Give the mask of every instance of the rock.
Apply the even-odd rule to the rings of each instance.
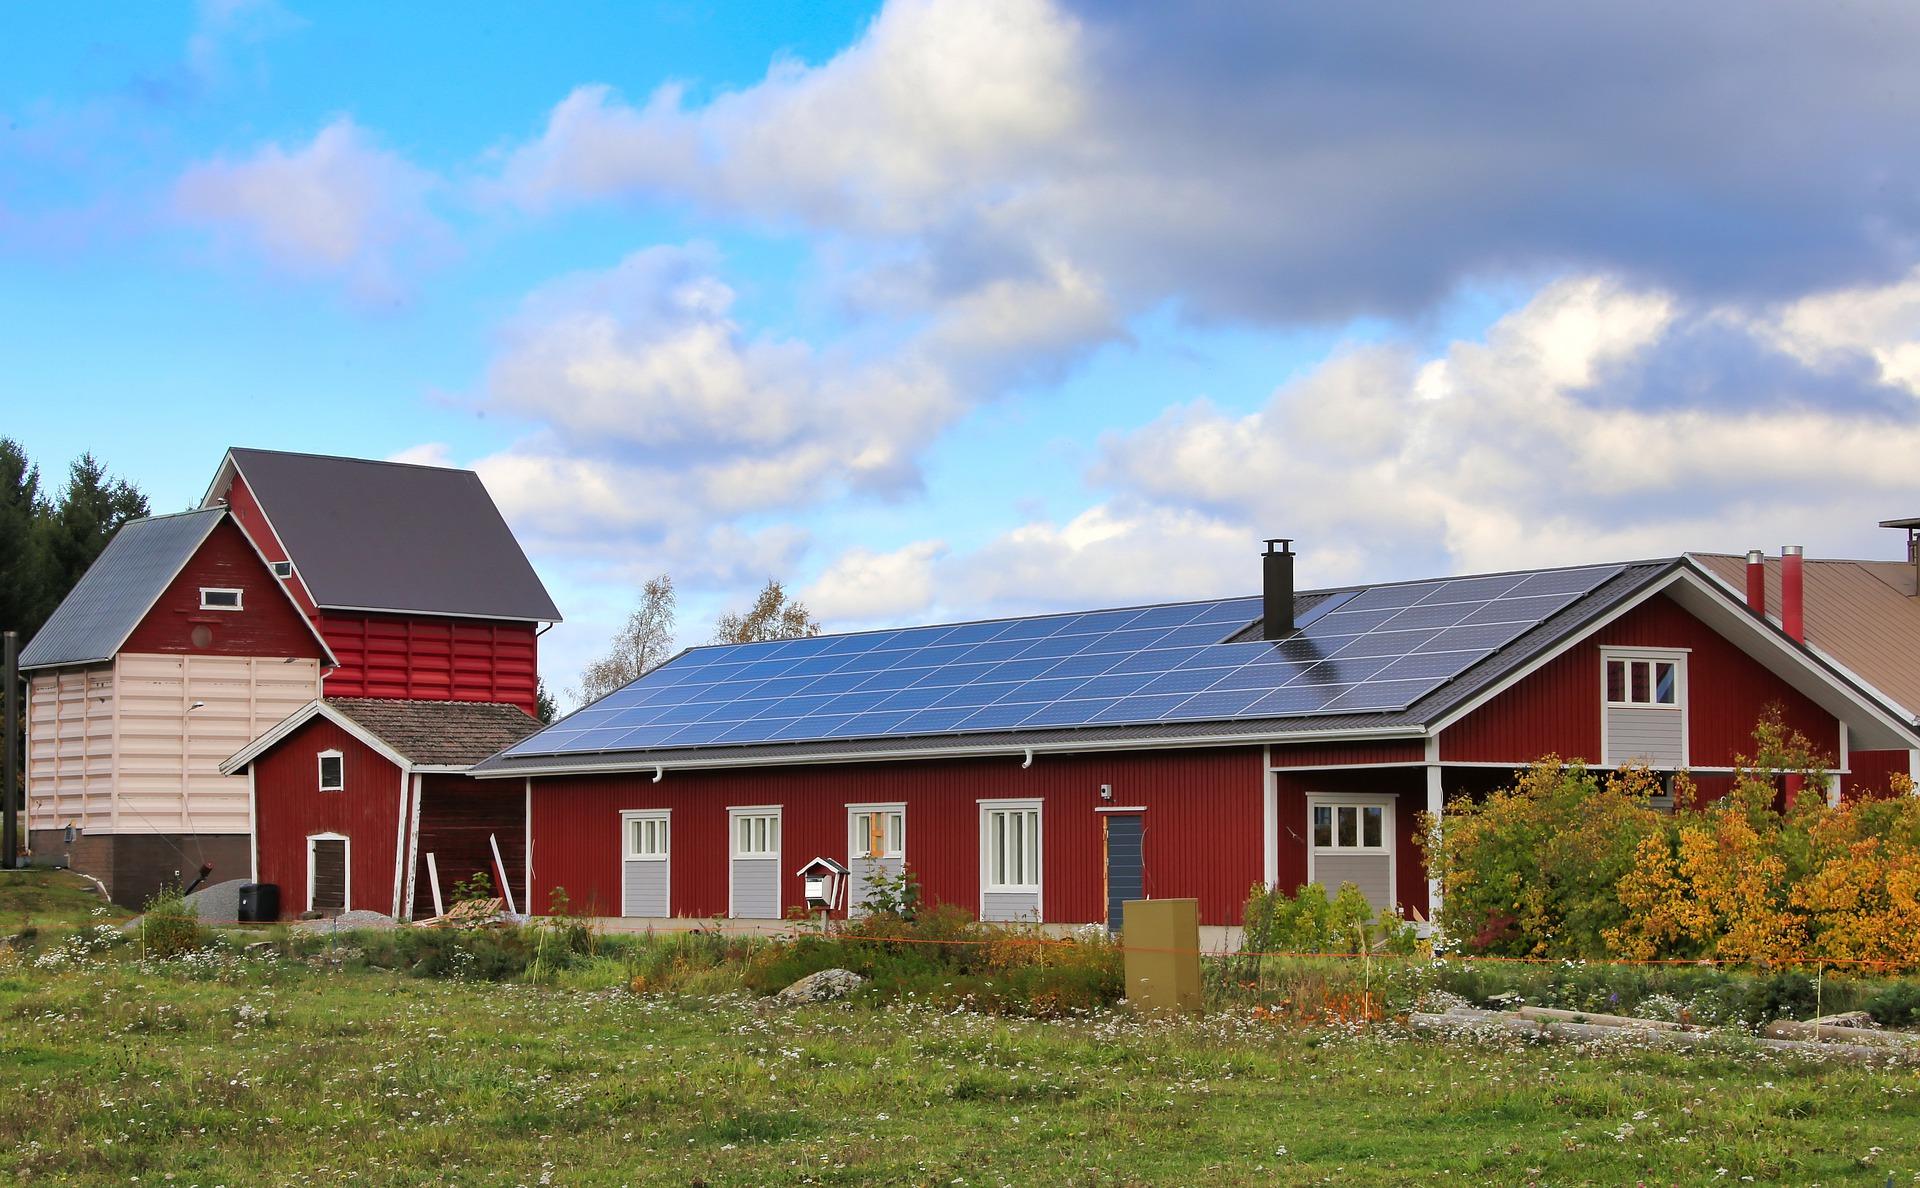
[[[867,980],[848,969],[830,968],[805,976],[773,996],[773,1001],[780,1006],[793,1006],[834,1000],[846,997],[856,991]]]
[[[292,926],[294,930],[304,932],[342,932],[365,929],[391,929],[401,925],[392,917],[378,912],[356,909],[329,918],[303,919]]]
[[[248,880],[236,879],[204,887],[185,897],[185,902],[195,908],[202,923],[218,925],[238,922],[239,890]]]
[[[1851,1011],[1837,1014],[1818,1017],[1810,1021],[1813,1025],[1873,1029],[1879,1027],[1867,1011]]]
[[[242,950],[244,954],[254,957],[271,957],[277,955],[280,947],[278,942],[270,940],[248,943]]]

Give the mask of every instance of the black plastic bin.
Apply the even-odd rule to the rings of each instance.
[[[279,890],[278,885],[247,883],[239,887],[237,916],[241,922],[273,922],[279,918]]]

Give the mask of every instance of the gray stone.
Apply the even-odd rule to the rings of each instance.
[[[378,912],[356,909],[332,917],[308,920],[304,919],[291,926],[295,931],[325,933],[372,929],[390,929],[399,927],[400,923],[390,916]]]
[[[779,1006],[795,1006],[844,998],[857,990],[866,980],[848,969],[830,968],[805,976],[773,996],[773,1001]]]

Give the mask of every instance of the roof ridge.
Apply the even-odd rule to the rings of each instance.
[[[452,466],[441,466],[428,463],[406,462],[389,459],[374,459],[352,456],[248,446],[231,446],[228,450],[229,454],[241,452],[289,457],[438,471],[449,473],[478,475],[471,467]]]

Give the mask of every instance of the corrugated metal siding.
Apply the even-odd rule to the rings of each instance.
[[[543,909],[554,886],[564,887],[576,907],[602,915],[618,915],[621,890],[619,812],[631,809],[673,809],[673,916],[715,917],[727,912],[728,806],[779,805],[782,809],[781,902],[800,903],[802,890],[795,872],[813,856],[848,858],[848,803],[907,803],[906,859],[930,901],[954,903],[976,913],[980,908],[979,799],[1021,798],[1042,800],[1044,911],[1048,922],[1104,922],[1104,845],[1098,788],[1112,785],[1115,804],[1146,807],[1146,890],[1151,897],[1196,897],[1206,924],[1238,924],[1247,889],[1262,877],[1261,821],[1263,778],[1259,748],[1036,757],[1028,770],[1015,758],[837,765],[728,771],[671,772],[657,785],[650,774],[538,778],[533,782],[534,902]]]
[[[295,606],[283,595],[279,582],[252,548],[238,526],[228,519],[218,524],[127,638],[122,653],[179,653],[245,656],[323,658],[319,642]],[[199,592],[202,587],[242,589],[241,611],[202,611]],[[193,641],[195,630],[204,628],[210,639],[204,646]]]
[[[1425,757],[1423,739],[1408,739],[1373,742],[1324,743],[1272,747],[1271,761],[1274,768],[1369,764],[1423,762]]]
[[[219,764],[318,694],[320,668],[317,660],[166,654],[121,654],[116,660],[118,714],[114,830],[121,833],[246,833],[248,826],[245,781],[219,775]]]
[[[453,774],[428,774],[422,777],[423,785],[416,864],[413,912],[417,917],[432,914],[432,899],[425,855],[433,852],[443,894],[449,894],[454,884],[484,870],[495,883],[490,837],[497,840],[516,903],[524,909],[525,794],[523,785],[516,782],[484,782]]]
[[[1334,771],[1276,775],[1278,842],[1278,887],[1291,892],[1307,882],[1309,837],[1307,803],[1308,793],[1342,793],[1394,796],[1395,888],[1399,905],[1428,911],[1426,876],[1417,844],[1418,816],[1426,810],[1425,769],[1381,769],[1356,772]]]
[[[319,626],[341,665],[326,677],[327,696],[502,702],[534,712],[537,680],[537,640],[533,626],[526,624],[440,618],[408,617],[328,611],[320,615]]]
[[[342,833],[351,839],[352,909],[391,912],[401,777],[400,769],[330,721],[315,718],[259,758],[254,766],[259,881],[280,886],[282,915],[296,918],[306,907],[307,837],[324,832]],[[318,792],[317,754],[333,748],[343,752],[344,790],[335,794]],[[245,796],[245,778],[229,777]]]
[[[1883,797],[1891,794],[1889,781],[1894,774],[1906,775],[1909,771],[1910,752],[1903,750],[1881,750],[1877,751],[1852,751],[1848,763],[1850,773],[1842,778],[1843,795],[1849,797]]]
[[[1752,729],[1771,703],[1781,704],[1787,723],[1830,752],[1837,751],[1838,724],[1835,719],[1662,594],[1593,634],[1440,735],[1441,754],[1444,761],[1513,763],[1520,766],[1550,753],[1596,762],[1601,750],[1600,646],[1688,648],[1689,763],[1695,766],[1730,766],[1736,754],[1752,750]]]
[[[115,685],[111,664],[46,670],[30,674],[27,724],[26,803],[30,829],[60,829],[71,823],[85,830],[111,830],[114,763]]]

